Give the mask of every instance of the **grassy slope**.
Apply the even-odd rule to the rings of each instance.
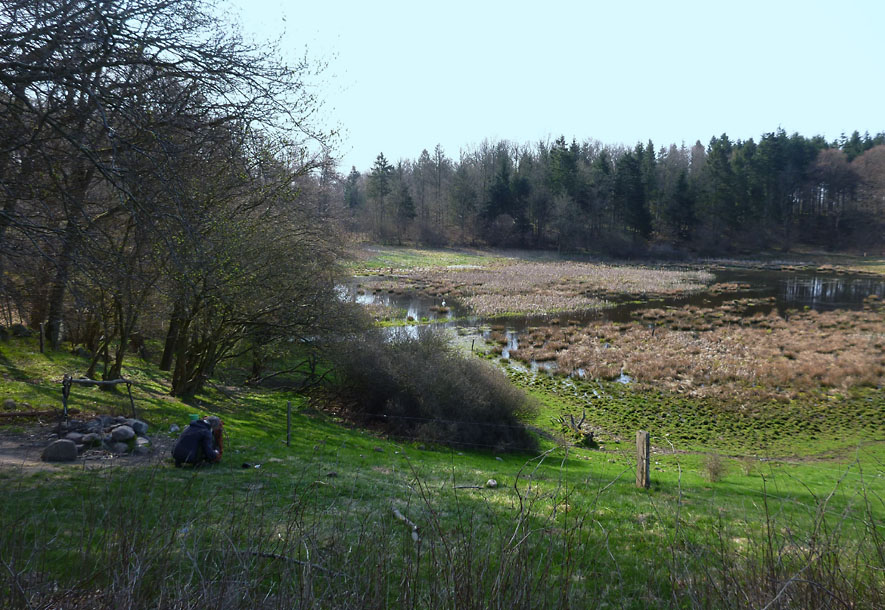
[[[136,381],[134,393],[141,414],[157,431],[185,421],[192,411],[219,413],[226,422],[226,457],[220,466],[198,471],[169,467],[108,469],[96,477],[78,465],[31,473],[0,471],[0,552],[5,568],[0,576],[0,606],[61,596],[96,595],[105,603],[155,606],[159,598],[191,599],[193,607],[316,604],[320,606],[530,607],[607,604],[618,607],[763,605],[795,574],[871,607],[881,600],[882,583],[881,564],[885,487],[885,445],[858,437],[840,439],[837,452],[814,459],[722,459],[720,480],[712,483],[707,476],[718,464],[702,452],[655,454],[651,490],[635,489],[632,442],[606,439],[604,450],[566,448],[546,440],[544,456],[493,454],[487,451],[454,450],[383,439],[309,408],[300,397],[257,391],[213,388],[191,405],[166,397],[165,377],[150,365],[133,360],[125,373]],[[60,376],[83,371],[85,362],[65,353],[40,355],[31,339],[0,343],[1,393],[37,407],[60,406]],[[71,406],[85,410],[127,410],[128,398],[75,387]],[[566,397],[542,386],[530,389],[545,403],[535,424],[550,429],[549,418],[567,403]],[[817,589],[797,582],[780,599],[811,606]],[[285,447],[285,401],[295,403],[293,446]],[[413,541],[410,528],[394,516],[393,507],[419,526],[419,542]],[[498,480],[497,490],[483,487],[490,477]],[[666,450],[666,439],[659,437],[652,442]]]

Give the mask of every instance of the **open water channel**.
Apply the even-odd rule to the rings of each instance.
[[[358,277],[342,288],[342,297],[364,305],[374,304],[392,307],[402,312],[402,321],[412,320],[464,326],[503,325],[509,330],[519,331],[548,323],[551,318],[563,318],[581,323],[600,321],[626,322],[631,320],[635,311],[649,308],[678,307],[689,305],[714,309],[727,301],[743,298],[763,299],[767,303],[746,309],[745,315],[752,315],[761,310],[766,313],[775,307],[781,314],[790,309],[811,309],[821,311],[840,309],[861,309],[865,298],[873,294],[885,300],[885,278],[867,275],[824,272],[764,270],[752,269],[712,270],[715,277],[714,283],[739,284],[740,288],[717,294],[703,292],[677,297],[638,300],[634,297],[625,297],[621,300],[610,299],[605,307],[561,314],[525,315],[489,318],[475,315],[451,299],[430,297],[416,292],[405,291],[400,294],[373,290],[373,277]],[[444,304],[448,311],[441,313],[434,309]]]
[[[492,326],[504,333],[508,341],[501,354],[508,359],[510,350],[518,349],[520,333],[531,327],[547,325],[554,317],[580,326],[597,321],[628,322],[635,319],[634,312],[650,308],[680,307],[688,305],[712,309],[734,299],[754,299],[754,304],[742,309],[742,315],[751,316],[759,312],[767,315],[774,308],[782,315],[790,309],[824,311],[838,309],[861,310],[866,298],[873,294],[885,300],[885,278],[877,276],[815,271],[791,271],[729,268],[712,270],[716,283],[737,285],[738,288],[714,294],[707,291],[679,297],[645,299],[639,300],[632,296],[607,301],[605,307],[558,314],[522,315],[490,318],[476,315],[451,299],[434,298],[415,292],[405,291],[399,294],[373,289],[373,277],[357,277],[340,289],[344,298],[365,305],[381,305],[391,307],[402,312],[402,321],[427,322],[447,328],[461,328],[460,334],[487,337]],[[418,325],[407,325],[396,330],[417,336]],[[443,313],[437,309],[444,305]]]

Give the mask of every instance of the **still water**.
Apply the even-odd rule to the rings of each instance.
[[[638,300],[633,297],[609,301],[605,308],[558,314],[512,316],[492,319],[474,315],[451,299],[430,297],[407,291],[400,294],[372,289],[372,278],[356,278],[350,283],[341,287],[341,297],[357,303],[390,306],[402,311],[402,320],[429,321],[450,326],[458,325],[469,327],[488,325],[499,325],[505,327],[510,344],[504,350],[516,349],[518,332],[530,327],[544,325],[554,317],[581,325],[595,321],[627,322],[634,319],[632,313],[642,309],[689,305],[707,308],[716,308],[725,302],[744,298],[759,299],[765,302],[745,309],[744,315],[752,315],[759,311],[766,313],[775,308],[781,314],[790,309],[811,309],[822,311],[837,309],[861,309],[865,298],[873,294],[885,300],[885,278],[854,274],[760,270],[714,270],[715,283],[739,284],[741,288],[718,294],[704,292],[677,298]]]

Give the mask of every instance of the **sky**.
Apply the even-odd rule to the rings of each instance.
[[[241,22],[244,34],[259,40],[279,38],[282,52],[294,58],[306,56],[327,66],[311,86],[324,103],[319,116],[323,127],[342,130],[336,150],[340,172],[367,171],[381,151],[389,161],[412,160],[439,144],[451,159],[489,139],[531,144],[560,137],[613,145],[653,141],[656,147],[708,141],[724,133],[734,140],[747,140],[778,129],[833,140],[854,131],[885,132],[885,3],[881,0],[750,0],[723,2],[718,0],[492,1],[409,2],[312,0],[221,0]]]

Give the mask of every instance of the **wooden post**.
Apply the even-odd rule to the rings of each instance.
[[[44,322],[39,322],[39,338],[40,354],[44,353],[44,337],[45,335]]]
[[[132,394],[131,389],[132,385],[131,381],[126,381],[128,396],[130,401],[132,418],[135,419],[136,417],[136,411]]]
[[[62,391],[63,405],[63,414],[65,422],[67,422],[68,414],[68,398],[70,393],[72,381],[71,377],[66,374],[63,377],[62,385],[63,385]]]
[[[650,447],[650,437],[648,432],[641,430],[637,432],[637,459],[636,482],[636,486],[640,488],[648,488],[650,483],[649,479],[650,467],[649,453]]]
[[[291,436],[291,401],[287,401],[287,437],[286,442],[288,448],[290,446]]]

